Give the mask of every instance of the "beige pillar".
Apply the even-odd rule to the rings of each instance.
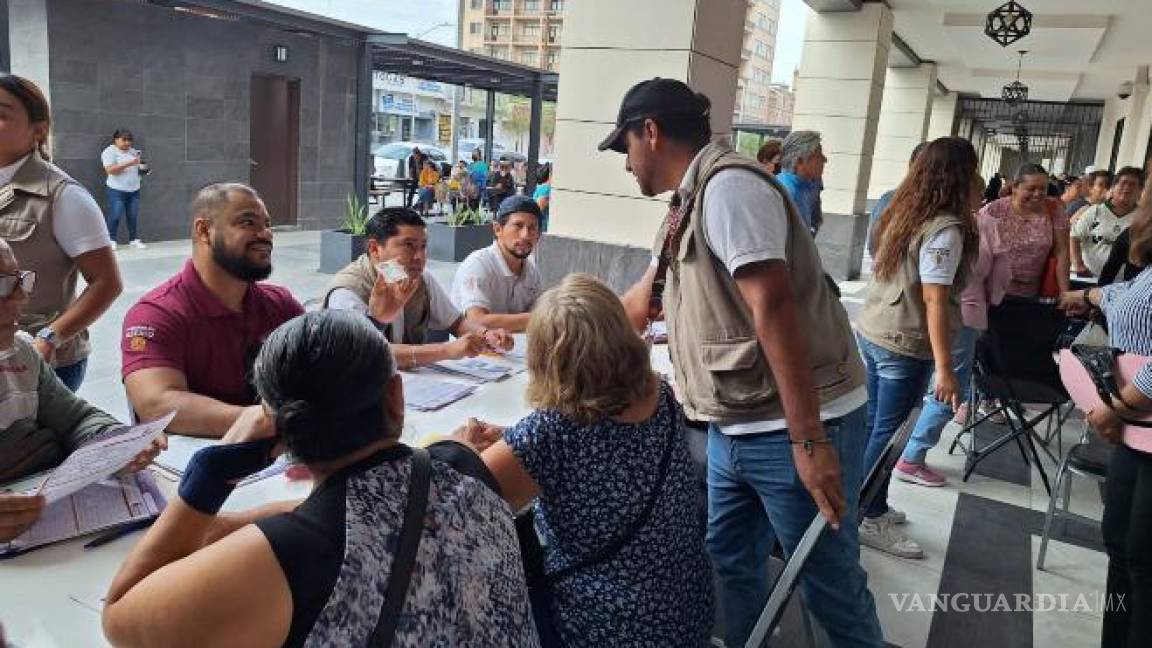
[[[47,0],[9,0],[7,3],[9,48],[11,73],[25,77],[35,82],[50,101],[48,18]]]
[[[868,198],[877,199],[885,192],[896,187],[905,175],[912,150],[927,137],[936,85],[937,71],[935,63],[926,63],[912,68],[891,68],[887,70],[874,150],[868,194]]]
[[[822,202],[824,213],[848,215],[865,212],[868,181],[871,174],[873,152],[884,91],[885,76],[893,22],[891,9],[881,3],[867,3],[857,12],[810,14],[796,84],[793,130],[816,130],[822,133],[823,150],[829,159],[825,169]]]
[[[710,97],[713,133],[726,135],[730,131],[742,45],[747,0],[582,0],[566,5],[562,43],[554,159],[557,172],[553,182],[549,237],[567,237],[607,243],[649,247],[667,209],[666,198],[643,198],[632,175],[625,171],[625,157],[617,153],[596,151],[596,145],[612,130],[622,95],[637,82],[655,77],[678,78]]]
[[[936,95],[933,99],[928,131],[926,139],[930,141],[942,137],[951,136],[955,120],[958,102],[958,95],[954,91],[941,95]]]
[[[1148,66],[1141,66],[1134,81],[1132,95],[1129,101],[1124,130],[1116,167],[1129,166],[1143,167],[1145,160],[1143,159],[1149,138],[1149,133],[1152,103],[1149,99],[1150,88],[1148,74]]]
[[[1110,97],[1105,101],[1098,140],[1094,165],[1098,168],[1103,169],[1109,168],[1112,151],[1115,140],[1115,133],[1119,119],[1124,118],[1130,105],[1131,98],[1124,100],[1114,97]]]

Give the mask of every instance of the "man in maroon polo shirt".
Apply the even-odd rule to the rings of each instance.
[[[179,413],[167,429],[180,434],[221,438],[245,408],[255,405],[258,398],[247,377],[261,343],[273,329],[305,311],[285,288],[260,282],[270,276],[273,241],[270,215],[255,190],[239,183],[220,183],[203,188],[192,203],[194,253],[181,272],[145,295],[125,316],[122,339],[122,375],[130,403],[140,419],[151,419],[175,410]]]

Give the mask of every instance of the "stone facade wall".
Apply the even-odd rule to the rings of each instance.
[[[300,80],[298,226],[310,230],[340,223],[345,198],[353,189],[357,49],[351,42],[294,34],[251,23],[206,18],[149,5],[118,0],[53,0],[49,6],[49,37],[54,161],[91,190],[103,207],[106,203],[100,154],[116,128],[130,128],[153,171],[143,182],[140,227],[144,241],[189,237],[187,205],[198,189],[211,181],[249,181],[250,85],[253,74],[277,75]],[[277,64],[271,56],[274,43],[290,47],[289,62]]]

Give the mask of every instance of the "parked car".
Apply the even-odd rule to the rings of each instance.
[[[485,142],[484,138],[464,138],[459,141],[457,147],[457,159],[462,159],[467,161],[471,161],[473,151],[478,149],[483,151]],[[505,147],[497,142],[493,144],[492,158],[497,159],[505,152]]]
[[[447,154],[436,145],[408,142],[394,142],[377,146],[372,152],[374,160],[374,178],[379,178],[386,181],[411,180],[416,178],[409,178],[408,167],[408,161],[411,156],[413,149],[418,148],[425,154],[440,165],[442,174],[450,173],[450,165]]]

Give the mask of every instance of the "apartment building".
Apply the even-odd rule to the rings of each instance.
[[[461,0],[461,11],[463,30],[462,49],[522,64],[555,71],[558,67],[565,0]]]

